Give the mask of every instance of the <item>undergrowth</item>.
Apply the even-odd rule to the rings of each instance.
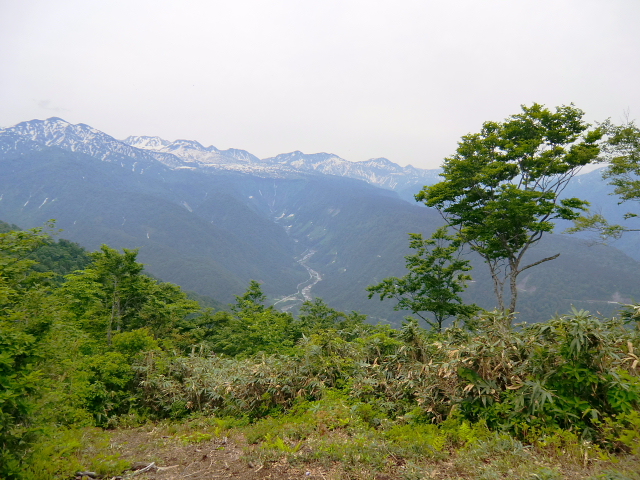
[[[624,479],[638,479],[638,463],[635,457],[611,457],[595,446],[580,439],[577,435],[561,430],[550,432],[535,444],[525,444],[511,435],[490,430],[484,421],[472,423],[456,414],[440,424],[416,422],[402,418],[386,420],[373,427],[357,410],[352,399],[334,392],[324,400],[301,403],[289,414],[265,418],[240,429],[247,439],[246,458],[249,463],[262,465],[284,461],[292,465],[317,465],[328,471],[339,469],[340,474],[336,478],[369,479],[379,475],[388,475],[392,478],[419,479],[435,478],[514,479],[613,478]]]

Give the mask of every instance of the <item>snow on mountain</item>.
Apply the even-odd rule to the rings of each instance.
[[[145,150],[155,150],[163,147],[171,143],[159,137],[155,136],[128,136],[123,142],[133,147]]]
[[[175,155],[183,161],[197,168],[210,168],[229,169],[234,170],[233,166],[237,164],[260,163],[258,158],[246,151],[234,149],[220,150],[213,146],[205,147],[196,141],[180,139],[172,142],[156,137],[135,137],[131,136],[126,139],[123,142],[131,146],[148,150]]]
[[[400,190],[437,181],[438,170],[425,170],[410,166],[402,167],[385,158],[379,158],[358,162],[352,162],[330,153],[305,154],[299,151],[292,152],[261,160],[245,150],[235,149],[220,150],[214,146],[205,147],[197,141],[181,139],[171,142],[156,136],[130,136],[121,141],[88,125],[82,124],[75,125],[56,117],[43,120],[33,120],[0,130],[0,152],[7,153],[12,151],[37,150],[50,146],[55,146],[63,149],[86,154],[104,161],[113,162],[140,172],[161,164],[172,169],[185,168],[213,173],[220,170],[235,171],[261,176],[276,177],[285,177],[302,173],[310,173],[343,176],[363,180],[374,185],[393,190]]]
[[[439,169],[429,170],[419,169],[412,166],[402,167],[385,158],[379,158],[358,162],[351,162],[335,155],[327,153],[305,154],[299,151],[288,153],[262,160],[263,162],[290,166],[302,171],[316,172],[326,174],[342,176],[359,179],[378,186],[394,190],[401,187],[422,183],[432,183],[437,180]]]
[[[3,152],[27,148],[31,150],[54,146],[75,152],[79,152],[101,160],[120,164],[135,170],[156,166],[158,161],[170,168],[178,168],[182,163],[178,157],[152,151],[147,151],[132,147],[100,131],[85,124],[79,124],[75,125],[56,117],[43,120],[34,120],[20,123],[12,127],[0,129],[0,140]],[[20,143],[14,140],[20,138]]]

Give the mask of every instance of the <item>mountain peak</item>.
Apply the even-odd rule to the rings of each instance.
[[[385,168],[401,169],[401,167],[397,164],[384,157],[377,157],[379,158],[374,158],[359,162],[358,163],[372,167]]]
[[[178,139],[173,142],[169,145],[170,149],[181,148],[185,148],[192,149],[200,151],[207,151],[209,150],[198,142],[194,140]]]
[[[44,121],[44,122],[55,123],[61,123],[69,125],[71,125],[70,122],[67,121],[59,117],[50,117],[45,120]],[[35,121],[39,121],[37,120],[32,120]]]
[[[130,136],[125,139],[122,142],[133,147],[143,149],[151,149],[151,150],[165,146],[170,144],[170,142],[161,138],[157,136]]]

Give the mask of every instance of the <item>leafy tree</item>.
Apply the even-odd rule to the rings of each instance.
[[[35,272],[33,267],[38,263],[34,260],[29,258],[32,253],[47,241],[48,235],[44,233],[42,227],[25,231],[11,231],[0,234],[0,307],[5,314],[16,302],[21,302],[23,294],[44,283],[50,276],[49,274]]]
[[[136,262],[137,256],[137,250],[123,249],[123,254],[103,244],[100,251],[95,252],[91,255],[93,259],[93,271],[95,280],[100,284],[100,294],[103,305],[110,311],[107,332],[108,343],[111,344],[112,329],[121,331],[124,323],[144,300],[143,292],[138,287],[141,279],[140,275],[143,269],[143,265]]]
[[[267,308],[264,304],[266,297],[262,291],[259,282],[251,280],[247,290],[242,296],[236,296],[236,303],[230,306],[233,313],[240,314],[248,314],[262,312]]]
[[[603,145],[604,159],[609,165],[603,172],[603,178],[609,180],[609,184],[615,187],[613,194],[619,197],[619,204],[629,201],[640,201],[640,128],[631,120],[622,125],[614,125],[607,121],[602,124],[602,128],[607,132],[607,138]],[[616,224],[612,224],[602,215],[597,213],[580,216],[574,220],[574,227],[567,230],[568,234],[583,231],[590,231],[598,234],[602,242],[606,242],[609,238],[619,239],[623,233],[633,231],[640,231],[638,228],[631,228]],[[628,219],[639,216],[635,213],[627,212],[624,217]]]
[[[461,137],[456,154],[445,159],[442,176],[444,180],[434,185],[425,187],[416,195],[416,199],[438,209],[448,224],[456,230],[462,241],[479,254],[489,266],[499,310],[515,312],[518,292],[516,281],[520,273],[541,263],[555,259],[558,255],[547,257],[528,264],[523,261],[525,254],[547,233],[553,231],[555,219],[575,220],[588,203],[576,198],[560,199],[559,195],[580,168],[596,160],[600,151],[599,142],[603,135],[602,128],[590,129],[590,125],[583,121],[583,112],[572,105],[557,107],[554,112],[537,103],[530,107],[522,106],[522,113],[511,116],[503,122],[484,122],[481,132]],[[504,296],[504,287],[508,280],[510,299],[507,305]]]
[[[4,320],[0,320],[0,478],[19,478],[20,466],[20,459],[34,433],[30,424],[30,416],[34,408],[34,395],[37,391],[40,379],[40,374],[34,366],[37,356],[36,339],[31,335],[27,334]]]
[[[214,351],[233,356],[248,356],[259,352],[272,353],[285,353],[292,349],[298,339],[301,335],[299,329],[295,328],[293,316],[289,313],[276,311],[272,306],[267,307],[263,304],[266,298],[262,291],[258,282],[252,280],[246,292],[240,296],[236,296],[236,303],[231,306],[231,312],[217,312],[212,319],[212,334],[208,337]]]
[[[461,244],[460,239],[447,234],[447,227],[441,227],[428,239],[424,240],[421,234],[409,234],[411,247],[416,253],[405,256],[408,274],[401,278],[393,277],[385,278],[381,283],[367,287],[370,298],[379,293],[381,301],[387,298],[395,298],[398,302],[394,310],[408,310],[422,319],[434,329],[441,333],[444,320],[454,316],[470,317],[480,309],[475,305],[464,305],[459,294],[465,290],[467,281],[472,277],[464,272],[472,270],[469,261],[460,258]],[[420,312],[429,312],[434,316],[432,320]]]
[[[70,309],[82,323],[84,329],[100,336],[106,334],[107,344],[111,345],[113,332],[129,331],[138,328],[149,327],[155,336],[165,335],[176,323],[187,315],[198,310],[197,302],[188,299],[178,286],[166,283],[161,283],[142,273],[143,265],[137,262],[137,250],[123,249],[122,253],[105,245],[98,251],[91,253],[92,263],[88,268],[69,275],[62,291],[69,301]]]
[[[0,233],[7,233],[13,231],[19,231],[20,229],[17,225],[8,223],[0,220]]]
[[[34,271],[35,261],[28,258],[31,253],[48,240],[48,236],[41,227],[26,231],[10,231],[0,234],[0,478],[19,478],[23,455],[34,435],[34,430],[30,420],[41,379],[37,368],[38,352],[38,342],[47,331],[55,314],[49,307],[47,285],[50,275]]]
[[[348,314],[334,309],[326,304],[321,298],[317,298],[312,301],[305,301],[301,307],[299,315],[294,324],[294,327],[299,330],[302,335],[307,336],[330,329],[334,329],[339,333],[341,337],[348,340],[352,340],[368,330],[371,325],[365,324],[366,316],[354,311]]]
[[[52,239],[47,239],[45,243],[34,251],[28,258],[39,262],[34,266],[34,270],[41,272],[52,272],[56,274],[52,279],[56,284],[60,284],[64,282],[64,276],[78,270],[88,267],[91,262],[91,258],[86,250],[78,244],[64,239],[60,239],[56,241]]]
[[[92,263],[89,268],[68,275],[63,291],[71,297],[74,310],[79,317],[85,317],[85,327],[89,330],[97,328],[104,331],[109,345],[114,331],[121,331],[145,300],[144,291],[140,288],[141,274],[143,265],[136,262],[137,250],[130,250],[124,249],[122,253],[105,245],[98,251],[91,253]]]

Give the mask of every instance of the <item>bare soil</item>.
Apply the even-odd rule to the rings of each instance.
[[[258,445],[248,445],[243,436],[235,432],[233,437],[214,436],[203,441],[197,441],[187,432],[168,432],[165,428],[147,427],[112,431],[111,436],[110,452],[134,464],[138,464],[138,468],[154,463],[154,467],[148,471],[132,470],[125,472],[119,477],[112,478],[126,480],[204,480],[215,479],[260,480],[264,479],[283,480],[303,479],[318,480],[398,480],[408,478],[402,461],[397,462],[384,473],[373,473],[364,468],[359,472],[347,469],[338,462],[320,462],[289,464],[286,455],[272,456],[265,460]],[[610,468],[622,469],[628,472],[640,472],[640,458],[629,456],[619,458],[615,463],[599,462],[589,467],[556,459],[551,463],[562,471],[562,477],[569,480],[585,479]],[[421,478],[444,479],[471,479],[477,476],[465,469],[460,470],[454,455],[446,460],[425,464]],[[520,477],[508,474],[502,478],[514,479]],[[640,478],[640,474],[631,474],[631,478]],[[539,476],[529,476],[526,478],[543,478]],[[607,478],[625,478],[621,477],[602,477]]]
[[[122,477],[143,480],[169,480],[196,479],[201,480],[231,478],[241,480],[275,479],[273,480],[306,479],[327,480],[337,478],[329,470],[318,467],[302,467],[289,465],[286,461],[252,463],[244,454],[249,447],[242,438],[216,438],[194,444],[186,444],[178,438],[162,435],[154,430],[134,429],[114,432],[111,443],[111,449],[117,451],[122,458],[142,465],[154,462],[156,467],[147,472],[131,471],[124,473]]]

